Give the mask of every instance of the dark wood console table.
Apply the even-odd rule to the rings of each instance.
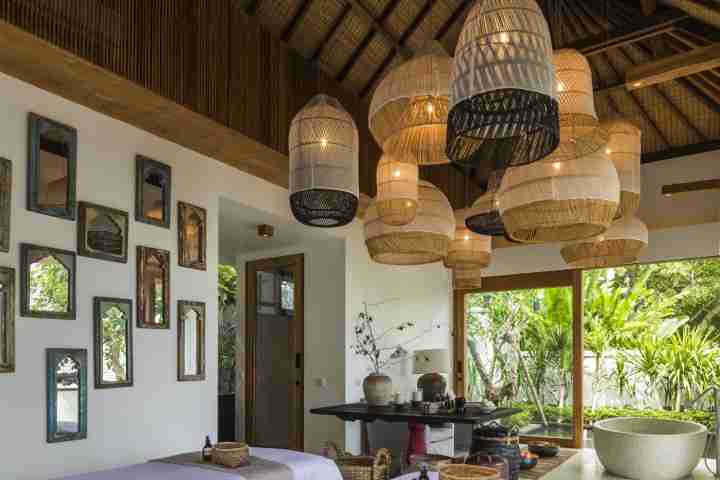
[[[483,415],[466,413],[462,415],[451,413],[424,414],[418,409],[412,409],[399,411],[392,407],[371,407],[363,403],[350,404],[310,409],[311,414],[336,416],[344,421],[363,421],[363,434],[365,438],[366,424],[378,420],[389,422],[398,422],[407,423],[410,433],[410,445],[408,450],[409,454],[421,454],[427,452],[424,425],[459,424],[481,424],[507,417],[523,411],[517,408],[499,408],[488,414]],[[363,438],[363,453],[368,454],[367,441]]]

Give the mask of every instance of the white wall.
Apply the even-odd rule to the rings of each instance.
[[[224,196],[242,203],[257,203],[271,213],[288,218],[287,191],[249,175],[9,77],[0,74],[0,155],[13,161],[13,203],[10,253],[0,253],[0,265],[18,268],[19,243],[24,242],[76,250],[76,223],[26,211],[25,207],[27,148],[27,114],[31,111],[72,126],[78,130],[77,198],[113,207],[130,212],[129,263],[121,264],[77,257],[77,319],[73,321],[27,318],[16,318],[16,374],[0,374],[0,478],[4,480],[36,480],[145,461],[150,458],[200,448],[206,434],[217,437],[217,306],[216,293],[219,196]],[[135,248],[138,244],[171,250],[171,330],[134,329],[135,385],[131,388],[100,390],[93,389],[92,346],[92,297],[107,296],[135,299]],[[52,347],[87,348],[89,357],[88,439],[52,445],[46,443],[45,372],[45,349]],[[173,177],[172,226],[170,230],[133,222],[135,153],[140,153],[171,165]],[[178,298],[207,302],[207,382],[176,382],[176,306]],[[177,267],[176,201],[185,200],[208,209],[207,272]]]

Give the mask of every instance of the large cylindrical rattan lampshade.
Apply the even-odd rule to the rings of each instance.
[[[454,238],[455,225],[453,211],[448,200],[442,192],[430,183],[420,180],[419,185],[418,207],[415,219],[407,225],[399,226],[388,225],[379,218],[375,204],[371,204],[365,217],[365,233],[366,245],[372,259],[378,263],[398,265],[417,265],[438,262],[446,257],[450,241]]]
[[[579,240],[601,234],[608,228],[616,213],[619,201],[619,183],[617,173],[604,148],[600,148],[593,153],[573,160],[563,160],[553,155],[533,164],[508,170],[503,180],[498,197],[500,211],[508,236],[514,240],[527,243],[536,243]]]
[[[406,156],[392,155],[386,153],[381,158],[378,164],[376,173],[377,187],[377,194],[375,198],[375,204],[379,218],[388,225],[404,225],[411,222],[416,215],[418,200],[418,186],[419,176],[418,167],[414,160]]]
[[[601,268],[622,265],[635,262],[648,243],[648,230],[644,223],[633,214],[614,221],[608,230],[602,235],[583,241],[564,246],[561,250],[561,255],[568,265],[577,268]]]
[[[344,225],[352,221],[357,211],[359,190],[358,181],[358,131],[352,118],[336,99],[325,95],[316,95],[296,115],[291,122],[289,135],[290,203],[293,214],[298,221],[304,224],[317,227],[336,227]]]
[[[456,226],[453,240],[449,243],[448,254],[444,260],[444,264],[447,268],[458,269],[480,269],[489,267],[492,248],[492,237],[475,233],[466,227],[466,219],[472,209],[462,209],[455,211],[455,220]]]
[[[482,287],[482,269],[452,269],[453,289],[456,290],[465,290],[478,289]]]
[[[641,182],[640,174],[641,164],[641,130],[630,122],[623,120],[617,120],[609,123],[606,128],[609,133],[609,141],[607,146],[609,157],[615,166],[618,173],[620,184],[620,203],[616,218],[636,214],[640,204]]]
[[[479,178],[487,178],[493,170],[527,164],[543,158],[555,149],[559,141],[559,122],[551,39],[547,23],[535,0],[478,0],[469,12],[459,38],[453,62],[450,108],[448,120],[447,155],[453,161],[475,165]]]
[[[375,139],[385,152],[402,155],[408,154],[415,158],[417,164],[422,165],[441,164],[450,162],[445,154],[451,68],[451,57],[438,45],[432,45],[390,71],[383,79],[374,92],[369,111],[369,127]]]

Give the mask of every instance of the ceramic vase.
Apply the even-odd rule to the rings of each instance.
[[[369,406],[386,406],[390,404],[392,397],[392,381],[390,377],[381,373],[372,373],[365,378],[363,382],[363,388],[366,401]]]

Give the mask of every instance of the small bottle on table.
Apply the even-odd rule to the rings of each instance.
[[[202,457],[203,461],[208,462],[212,461],[212,445],[209,436],[206,436],[205,443],[205,444],[202,450]]]
[[[422,465],[421,468],[420,475],[418,479],[419,480],[429,480],[428,469],[427,465]]]

